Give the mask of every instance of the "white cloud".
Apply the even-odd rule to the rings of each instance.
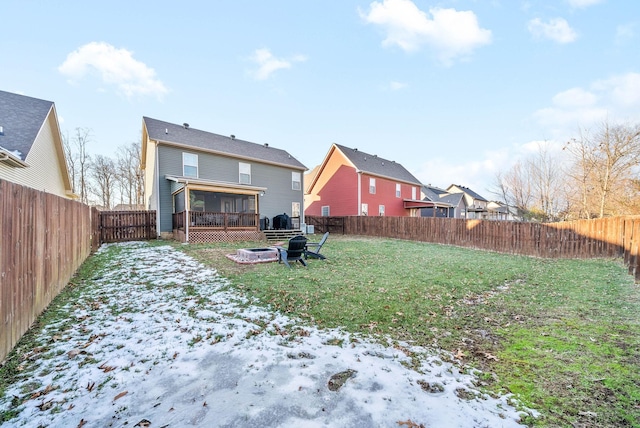
[[[623,44],[628,41],[630,41],[634,39],[636,35],[636,24],[633,23],[629,24],[622,24],[617,26],[616,29],[615,41],[617,45]]]
[[[539,38],[549,39],[562,44],[573,42],[577,39],[577,33],[573,30],[565,19],[561,18],[555,18],[551,19],[547,22],[544,22],[538,18],[536,18],[528,22],[528,30],[534,37]]]
[[[278,69],[289,69],[294,62],[303,62],[307,60],[307,57],[302,55],[297,55],[287,59],[280,59],[273,56],[269,49],[264,48],[256,50],[251,58],[252,61],[258,64],[258,69],[252,72],[251,75],[258,80],[265,80],[272,76]]]
[[[573,88],[557,94],[552,98],[552,105],[538,110],[533,114],[538,122],[550,130],[554,138],[561,139],[574,133],[579,128],[587,128],[605,120],[640,120],[640,73],[627,73],[592,82],[588,89],[580,88]]]
[[[602,2],[604,0],[568,0],[568,2],[572,7],[577,8],[585,8]]]
[[[490,200],[493,196],[489,191],[492,187],[495,175],[498,171],[505,169],[505,165],[510,165],[512,155],[508,149],[502,149],[495,151],[489,151],[479,154],[478,158],[472,161],[462,162],[458,159],[453,161],[442,158],[431,158],[422,164],[418,171],[413,172],[416,177],[424,184],[431,184],[438,187],[445,188],[452,184],[457,184],[466,186],[479,193]]]
[[[391,90],[400,90],[405,88],[409,86],[405,83],[394,81],[392,81],[389,86]]]
[[[640,108],[640,73],[634,73],[630,72],[625,74],[614,76],[608,79],[597,81],[591,86],[596,90],[600,91],[606,94],[612,104],[623,107]]]
[[[553,104],[559,107],[565,107],[569,108],[574,107],[580,108],[581,107],[586,107],[595,105],[597,101],[597,96],[591,92],[585,90],[581,88],[573,88],[554,95],[552,100]]]
[[[436,8],[429,9],[429,15],[421,10],[411,0],[385,0],[371,3],[368,13],[360,12],[361,17],[367,22],[382,27],[387,35],[382,44],[388,46],[396,45],[407,52],[419,50],[424,44],[435,51],[437,57],[444,65],[451,65],[455,59],[464,59],[470,55],[475,48],[491,43],[491,30],[480,28],[476,15],[471,11],[458,11],[454,9]]]
[[[160,98],[169,91],[157,77],[154,70],[143,63],[133,58],[133,53],[125,49],[118,49],[108,43],[100,42],[91,42],[68,54],[66,60],[58,67],[58,71],[73,81],[80,80],[89,74],[97,73],[104,84],[115,85],[125,96],[130,97],[134,95],[154,95]]]

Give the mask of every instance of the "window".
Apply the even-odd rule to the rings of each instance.
[[[328,206],[322,206],[321,209],[321,216],[330,216],[330,207]]]
[[[416,187],[412,187],[412,200],[416,200],[417,199],[416,194]]]
[[[367,216],[368,214],[368,204],[364,203],[362,203],[361,206],[361,212],[363,216]]]
[[[300,217],[300,209],[301,205],[300,202],[292,202],[292,213],[291,217]]]
[[[370,178],[369,183],[369,193],[371,194],[375,194],[376,192],[376,182],[375,178]]]
[[[396,197],[399,198],[401,197],[401,184],[397,183],[396,184]]]
[[[239,165],[239,183],[242,184],[251,184],[251,164],[244,163],[240,162]]]
[[[189,153],[183,153],[183,176],[186,177],[198,178],[198,155]]]
[[[292,172],[292,190],[297,190],[295,191],[301,190],[301,173],[299,172]]]
[[[379,205],[379,214],[380,216],[384,216],[385,214],[385,206],[383,205]]]

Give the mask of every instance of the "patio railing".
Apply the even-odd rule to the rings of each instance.
[[[224,230],[229,229],[257,229],[259,225],[259,215],[255,213],[237,213],[215,212],[209,212],[189,211],[189,228],[195,228],[218,229]],[[184,229],[185,225],[185,212],[173,213],[173,229]]]

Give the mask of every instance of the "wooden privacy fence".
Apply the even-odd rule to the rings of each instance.
[[[89,207],[80,203],[5,181],[0,179],[0,359],[2,361],[39,315],[67,284],[73,275],[91,252],[91,216]]]
[[[100,243],[122,242],[126,241],[155,239],[157,237],[156,232],[156,211],[95,211],[99,213],[99,221],[97,225],[99,231]]]
[[[640,283],[640,260],[638,256],[640,241],[640,216],[634,216],[552,223],[539,223],[416,217],[357,216],[335,217],[306,216],[304,220],[319,232],[336,232],[342,229],[344,234],[385,237],[475,248],[505,253],[526,255],[549,258],[577,258],[622,257],[629,268],[629,273],[635,276],[636,281]]]

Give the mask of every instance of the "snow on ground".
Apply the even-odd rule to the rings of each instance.
[[[225,287],[226,281],[215,272],[169,246],[149,246],[145,242],[103,246],[100,250],[117,254],[108,269],[94,273],[97,286],[86,289],[78,301],[68,303],[68,318],[41,330],[42,342],[53,340],[48,351],[33,350],[30,360],[38,364],[33,376],[12,386],[0,403],[0,411],[10,408],[11,401],[21,400],[19,416],[2,425],[8,427],[182,427],[187,426],[222,427],[518,427],[519,413],[502,397],[493,399],[473,389],[474,376],[458,372],[457,368],[420,348],[405,346],[423,356],[419,372],[406,367],[410,359],[402,352],[338,330],[325,330],[296,326],[297,321],[257,306]]]

